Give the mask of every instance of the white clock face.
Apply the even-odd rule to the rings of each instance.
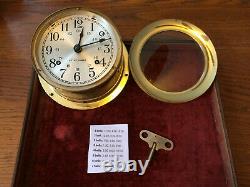
[[[102,17],[91,12],[83,11],[85,13],[70,15],[59,19],[49,25],[43,33],[38,42],[38,50],[36,53],[36,58],[44,74],[53,82],[55,82],[63,86],[73,87],[90,85],[95,83],[109,73],[115,62],[118,54],[119,40],[116,32],[112,26]]]

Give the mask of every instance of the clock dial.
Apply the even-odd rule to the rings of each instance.
[[[110,19],[101,13],[81,7],[73,7],[60,10],[51,14],[37,28],[32,41],[32,58],[34,67],[38,75],[39,80],[44,90],[48,96],[61,105],[71,108],[84,110],[96,108],[102,106],[111,101],[122,91],[128,79],[129,74],[128,63],[128,54],[126,48],[123,43],[116,28]]]
[[[119,45],[119,40],[115,31],[104,19],[92,12],[86,12],[78,15],[68,15],[52,22],[43,32],[40,38],[38,46],[37,57],[41,68],[45,75],[52,81],[60,85],[69,87],[84,86],[93,84],[105,77],[110,72],[114,65],[117,58]]]

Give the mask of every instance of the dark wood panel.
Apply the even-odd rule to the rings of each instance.
[[[84,6],[96,9],[111,17],[114,22],[117,26],[124,40],[129,40],[133,38],[137,32],[147,24],[155,20],[166,18],[177,18],[186,20],[195,24],[204,30],[211,38],[217,50],[219,62],[219,66],[218,77],[227,128],[236,170],[239,186],[249,186],[250,184],[250,117],[250,68],[249,64],[250,54],[250,2],[246,0],[242,1],[217,0],[189,1],[178,0],[168,1],[160,0],[140,1],[106,1],[102,0],[90,1],[75,1],[57,0],[53,1],[43,0],[38,0],[32,1],[26,0],[21,0],[0,1],[0,186],[10,186],[19,139],[29,87],[31,74],[30,43],[33,33],[37,25],[50,13],[58,9],[71,6]]]

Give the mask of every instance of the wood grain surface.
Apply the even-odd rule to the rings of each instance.
[[[54,11],[65,7],[74,6],[84,6],[101,11],[112,19],[118,28],[123,40],[130,40],[146,25],[153,21],[165,18],[176,18],[188,21],[196,25],[205,31],[214,43],[217,51],[219,63],[218,77],[226,125],[239,186],[250,186],[250,71],[250,67],[249,63],[250,55],[250,2],[246,0],[239,1],[231,0],[207,0],[199,1],[194,0],[190,1],[178,0],[169,1],[161,0],[155,0],[145,1],[141,0],[121,1],[116,0],[110,1],[99,0],[77,1],[56,0],[52,1],[46,0],[16,0],[0,1],[0,187],[6,187],[11,186],[12,176],[15,165],[26,104],[28,96],[32,65],[30,54],[30,45],[33,33],[36,27],[46,16]]]

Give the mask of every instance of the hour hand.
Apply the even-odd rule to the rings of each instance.
[[[80,34],[80,38],[78,44],[79,46],[81,41],[81,40],[83,36],[83,27],[82,30]]]
[[[78,45],[77,43],[74,47],[74,51],[78,53],[80,53],[82,49],[80,45],[83,35],[83,29],[82,27],[82,31],[81,31],[79,40]]]

